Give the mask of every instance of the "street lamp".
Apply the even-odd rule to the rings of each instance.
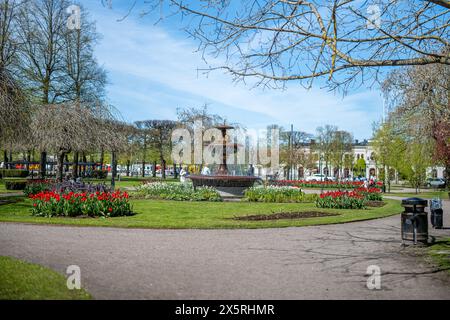
[[[321,182],[323,182],[322,167],[322,162],[324,159],[323,160],[323,155],[320,155],[319,160],[319,172],[321,180]],[[323,183],[321,183],[321,193],[323,193]]]

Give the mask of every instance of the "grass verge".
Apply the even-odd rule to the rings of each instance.
[[[448,191],[423,191],[416,194],[416,193],[393,192],[391,192],[384,195],[391,196],[396,196],[405,198],[416,197],[427,199],[431,199],[434,197],[439,197],[442,199],[448,200]]]
[[[80,300],[91,299],[91,296],[84,290],[69,290],[66,285],[66,280],[64,276],[54,271],[39,265],[29,263],[9,257],[0,256],[0,300]]]
[[[450,237],[442,239],[439,240],[428,248],[429,255],[430,255],[434,263],[441,269],[445,269],[449,274],[450,272]]]
[[[132,200],[134,216],[109,218],[62,218],[58,217],[50,218],[31,216],[31,200],[25,199],[21,202],[0,206],[0,222],[17,222],[43,224],[110,227],[168,229],[183,229],[192,228],[203,229],[226,228],[262,228],[293,227],[341,223],[385,217],[403,212],[398,200],[386,200],[386,205],[382,207],[362,209],[364,210],[328,209],[316,208],[313,203],[260,203],[238,202],[184,202],[157,200]],[[245,221],[233,220],[234,217],[289,212],[305,212],[317,211],[339,214],[334,216],[297,219],[287,219],[264,221]]]

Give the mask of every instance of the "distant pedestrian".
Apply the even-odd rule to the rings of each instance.
[[[201,174],[203,175],[207,175],[208,177],[211,173],[211,172],[208,166],[206,164],[202,169]]]
[[[247,171],[247,175],[250,176],[254,176],[254,168],[252,164],[250,164],[248,169]]]
[[[186,178],[188,173],[187,172],[183,167],[180,171],[179,176],[180,174],[180,182],[184,184],[186,182]]]
[[[368,186],[368,181],[366,180],[364,180],[364,185],[363,183],[364,188],[366,188],[367,190]]]

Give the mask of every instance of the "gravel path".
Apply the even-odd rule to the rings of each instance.
[[[435,269],[416,253],[422,250],[412,246],[402,247],[400,242],[399,215],[388,218],[337,225],[276,229],[242,230],[150,230],[52,226],[0,223],[0,255],[12,256],[47,266],[64,274],[68,265],[77,265],[81,267],[82,283],[97,299],[450,299],[450,278],[448,272]],[[382,269],[381,290],[369,290],[366,286],[366,270],[369,265],[377,265]],[[445,222],[448,229],[430,230],[433,236],[450,236],[450,201],[445,201]]]

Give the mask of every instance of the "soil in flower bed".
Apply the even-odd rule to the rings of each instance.
[[[367,207],[382,207],[387,204],[383,201],[367,201],[366,204]]]
[[[307,211],[305,212],[285,212],[266,215],[252,215],[236,217],[232,218],[233,220],[256,221],[270,220],[291,219],[315,218],[320,217],[335,216],[340,215],[335,213],[329,213],[313,211]]]

